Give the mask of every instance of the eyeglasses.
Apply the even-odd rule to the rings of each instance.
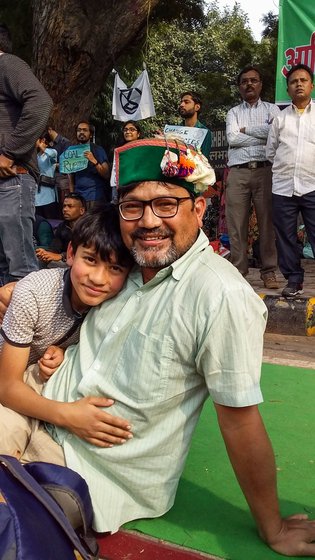
[[[123,131],[124,133],[129,132],[138,132],[136,128],[124,128]]]
[[[247,78],[249,79],[244,79],[240,81],[240,85],[244,86],[245,85],[251,84],[256,85],[261,82],[261,80],[254,78]]]
[[[129,200],[118,204],[119,211],[122,218],[127,221],[138,220],[143,217],[145,207],[149,206],[156,217],[163,218],[172,218],[177,214],[180,203],[186,200],[194,201],[190,195],[189,197],[160,197],[145,201],[139,200]]]

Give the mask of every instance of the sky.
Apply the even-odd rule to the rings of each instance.
[[[271,11],[278,16],[279,10],[279,0],[237,0],[237,3],[240,4],[241,9],[249,16],[249,24],[252,31],[254,37],[257,41],[261,41],[261,33],[263,29],[263,24],[259,21],[262,17],[264,15]],[[218,5],[221,10],[224,6],[230,7],[229,8],[234,6],[236,0],[218,0]]]

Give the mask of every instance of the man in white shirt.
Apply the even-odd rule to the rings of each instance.
[[[231,251],[231,260],[244,277],[248,272],[248,229],[251,204],[253,203],[256,213],[259,231],[259,243],[261,266],[261,277],[267,289],[278,289],[275,273],[277,266],[277,258],[275,242],[275,236],[272,223],[272,180],[271,165],[266,156],[265,150],[268,134],[272,120],[280,111],[276,105],[261,100],[262,78],[259,70],[252,66],[246,66],[239,74],[237,80],[240,94],[243,99],[242,103],[232,108],[227,114],[226,125],[227,140],[229,145],[228,156],[228,165],[230,169],[227,181],[226,192],[226,215]]]
[[[273,174],[272,196],[273,204],[273,220],[275,228],[280,270],[288,282],[281,294],[285,297],[294,297],[303,293],[304,270],[301,266],[300,259],[300,253],[297,242],[297,223],[299,212],[301,212],[309,241],[314,253],[315,250],[315,174],[314,170],[315,152],[315,107],[311,100],[311,93],[313,89],[313,72],[309,67],[303,64],[298,64],[290,69],[286,77],[288,93],[293,102],[274,119],[270,132],[267,144],[266,154],[269,160],[273,162],[272,170]]]

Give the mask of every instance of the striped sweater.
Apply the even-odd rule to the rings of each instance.
[[[25,62],[14,55],[0,52],[0,152],[9,158],[14,160],[15,164],[25,166],[33,176],[37,177],[38,173],[35,142],[44,131],[53,104],[51,98]]]

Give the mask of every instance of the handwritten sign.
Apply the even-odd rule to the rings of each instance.
[[[189,127],[174,125],[165,125],[164,129],[164,133],[173,133],[181,139],[187,144],[193,146],[196,150],[201,149],[201,146],[205,138],[207,133],[207,129],[205,129],[194,127]]]
[[[81,144],[70,146],[60,155],[59,164],[59,171],[64,174],[77,172],[87,168],[88,164],[88,159],[84,156],[84,152],[90,151],[90,143],[86,144]]]

